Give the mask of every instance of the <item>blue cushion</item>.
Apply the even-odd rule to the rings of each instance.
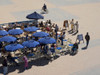
[[[61,50],[62,48],[61,47],[57,47],[56,49]]]
[[[69,44],[69,46],[73,46],[73,44]]]

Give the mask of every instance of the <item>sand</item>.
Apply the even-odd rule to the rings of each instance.
[[[25,18],[21,17],[21,19],[16,18],[15,15],[11,14],[14,12],[18,12],[32,10],[30,11],[34,10],[32,11],[39,9],[37,10],[41,10],[41,6],[45,3],[44,2],[48,5],[48,8],[49,12],[53,12],[52,13],[46,15],[47,17],[45,19],[50,17],[51,21],[53,18],[53,22],[57,23],[60,27],[62,27],[64,18],[65,19],[68,19],[75,18],[75,21],[79,21],[79,33],[77,34],[81,34],[85,35],[87,31],[89,33],[91,37],[90,43],[88,49],[84,50],[80,50],[85,46],[85,42],[84,45],[82,42],[79,46],[79,51],[77,55],[73,56],[68,55],[59,57],[59,58],[43,66],[38,66],[32,65],[32,67],[24,72],[18,73],[20,71],[16,70],[14,71],[9,73],[8,75],[100,75],[100,72],[97,73],[96,67],[98,70],[99,68],[100,70],[100,59],[99,61],[100,53],[100,28],[99,30],[100,25],[98,24],[100,24],[99,19],[100,21],[100,2],[96,2],[80,4],[72,5],[67,5],[61,6],[53,4],[50,0],[10,0],[14,3],[8,5],[4,5],[0,6],[0,24],[2,23],[6,23],[16,21],[25,20]],[[76,36],[72,36],[69,34],[66,35],[67,39],[68,37],[72,39],[74,43]],[[55,14],[53,14],[52,17],[50,15],[53,13],[55,13]],[[58,18],[53,17],[56,15],[57,17]],[[69,18],[65,16],[70,16],[70,18]],[[97,66],[99,67],[97,68],[96,66]],[[62,12],[59,11],[61,10]],[[57,19],[60,18],[62,19]],[[29,13],[28,11],[27,13]]]

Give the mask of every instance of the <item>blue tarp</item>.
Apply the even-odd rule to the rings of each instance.
[[[23,33],[23,30],[19,29],[13,29],[11,30],[10,30],[7,32],[11,35],[18,35]]]
[[[33,48],[37,46],[38,44],[39,46],[39,42],[32,40],[28,40],[30,41],[26,41],[22,43],[23,46],[29,48]]]
[[[56,43],[56,40],[53,38],[49,37],[45,37],[38,40],[38,41],[43,44],[51,44]]]
[[[5,45],[5,50],[9,52],[12,52],[22,48],[24,47],[20,44],[11,44],[6,46]]]
[[[40,28],[38,28],[34,26],[30,27],[24,28],[24,30],[29,32],[33,32],[39,29]]]
[[[36,12],[33,13],[28,15],[27,14],[26,18],[31,19],[36,19],[36,20],[40,19],[44,19],[44,17]]]
[[[49,36],[49,34],[45,32],[37,32],[32,35],[35,37],[44,37]]]
[[[0,30],[0,36],[3,36],[8,35],[8,32],[4,30]]]
[[[1,38],[0,37],[0,42],[6,42],[10,43],[11,42],[15,42],[17,39],[15,37],[9,36],[5,36]]]

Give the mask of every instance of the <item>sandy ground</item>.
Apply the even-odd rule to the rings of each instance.
[[[0,8],[0,24],[5,23],[16,21],[24,20],[26,19],[20,16],[17,17],[21,17],[21,19],[16,18],[16,15],[19,15],[17,14],[14,15],[11,13],[15,12],[22,13],[22,11],[27,11],[41,10],[42,5],[45,3],[48,5],[49,14],[43,16],[47,17],[45,19],[45,20],[49,18],[50,17],[51,21],[53,18],[53,22],[57,23],[60,27],[62,27],[63,21],[64,19],[68,19],[75,18],[75,21],[79,21],[79,33],[77,34],[81,34],[85,35],[87,31],[88,32],[90,33],[91,39],[90,43],[89,48],[85,50],[80,50],[86,45],[82,43],[79,46],[79,51],[77,55],[73,56],[68,55],[59,57],[59,58],[43,66],[38,66],[32,65],[32,67],[24,72],[19,73],[18,74],[19,70],[15,70],[15,71],[9,73],[8,75],[100,75],[100,72],[97,70],[100,69],[100,59],[99,61],[100,53],[100,28],[99,30],[100,25],[98,24],[100,24],[99,19],[100,21],[100,2],[85,3],[83,4],[67,5],[61,6],[54,4],[49,0],[45,1],[47,0],[9,0],[12,1],[12,4],[5,5],[1,5]],[[68,38],[68,37],[72,38],[73,42],[75,41],[76,37],[77,36],[72,36],[69,34],[65,36]],[[69,16],[70,18],[66,17]],[[74,0],[70,0],[72,1]],[[26,12],[28,13],[30,12]],[[53,14],[54,13],[56,14]]]

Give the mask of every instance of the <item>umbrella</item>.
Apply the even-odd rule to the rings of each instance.
[[[8,32],[4,30],[0,30],[0,36],[3,36],[8,35]]]
[[[35,37],[44,37],[49,36],[49,34],[45,32],[37,32],[32,35]]]
[[[39,42],[32,40],[28,40],[30,41],[26,41],[21,44],[25,47],[32,48],[37,46],[38,44],[39,46]]]
[[[26,18],[31,19],[35,19],[36,20],[40,19],[44,19],[44,17],[36,12],[33,13],[28,15],[27,14]]]
[[[43,44],[49,44],[56,43],[56,40],[53,38],[49,37],[45,37],[38,40],[38,41]]]
[[[25,31],[33,32],[39,29],[40,28],[38,28],[34,26],[30,27],[24,28]]]
[[[22,48],[24,47],[20,44],[11,44],[6,46],[5,45],[5,50],[9,52],[12,52]]]
[[[19,29],[13,29],[11,30],[10,30],[7,32],[11,35],[18,35],[23,33],[23,30]]]
[[[6,42],[10,43],[11,42],[15,42],[17,39],[15,37],[9,36],[5,36],[1,38],[0,37],[0,42]]]

